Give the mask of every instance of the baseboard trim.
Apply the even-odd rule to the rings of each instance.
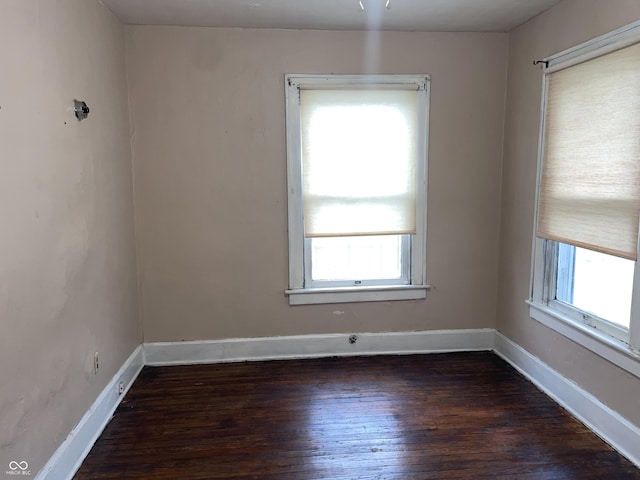
[[[640,468],[640,428],[629,421],[502,334],[492,329],[468,329],[410,332],[356,333],[358,339],[353,345],[349,341],[349,334],[310,335],[180,342],[156,342],[139,345],[103,390],[96,400],[37,476],[35,480],[71,480],[111,418],[118,405],[145,365],[180,365],[338,356],[411,354],[490,350],[496,353],[620,453]],[[125,382],[126,388],[123,395],[118,394],[119,381]]]
[[[36,480],[53,480],[72,479],[94,444],[112,417],[114,412],[142,369],[145,363],[143,346],[139,345],[105,387],[86,413],[45,465],[36,476]],[[119,394],[118,389],[120,381],[125,383],[125,393]]]
[[[338,356],[432,353],[443,352],[493,350],[494,329],[468,329],[466,330],[450,330],[428,331],[310,335],[254,338],[242,338],[200,341],[144,343],[146,365],[180,365],[248,361],[255,361]],[[357,334],[357,341],[353,344],[349,342],[349,336]]]
[[[640,468],[640,428],[627,420],[618,413],[605,405],[594,396],[581,388],[499,332],[495,332],[494,351],[526,377],[539,388],[591,430],[624,456]]]

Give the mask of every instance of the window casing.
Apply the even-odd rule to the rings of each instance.
[[[633,24],[548,58],[544,73],[536,218],[532,267],[530,314],[535,319],[640,377],[640,271],[637,260],[638,200],[640,193],[640,148],[640,129],[635,128],[634,119],[621,121],[618,114],[639,105],[640,89],[617,84],[624,75],[614,69],[602,71],[601,87],[597,85],[599,74],[579,76],[594,66],[614,64],[626,55],[635,58],[640,50],[640,22]],[[582,115],[595,121],[576,122],[584,130],[571,132],[571,115],[580,115],[581,107],[592,108],[599,101],[605,101],[610,112],[602,115]],[[626,304],[623,314],[608,307],[606,301],[613,301],[605,291],[613,281],[604,276],[607,271],[618,284],[615,288],[624,290]],[[636,60],[627,62],[632,69],[630,85],[639,85],[640,72]],[[594,85],[605,93],[590,100],[589,88]],[[599,149],[602,160],[585,158]],[[581,291],[582,299],[573,297],[574,291]],[[579,99],[572,104],[571,95]],[[588,299],[588,295],[602,297]],[[593,132],[586,131],[593,126]]]
[[[304,304],[417,299],[425,298],[427,289],[425,271],[426,233],[426,195],[429,77],[424,75],[299,75],[285,75],[287,136],[289,253],[289,287],[286,292],[292,305]],[[309,166],[309,157],[331,142],[325,139],[310,141],[309,103],[316,101],[329,102],[337,91],[337,98],[344,97],[347,104],[354,98],[383,98],[378,102],[384,104],[389,93],[398,92],[400,103],[405,102],[401,97],[410,98],[415,121],[410,122],[414,140],[405,152],[395,154],[393,141],[389,143],[391,151],[384,155],[389,180],[381,183],[367,176],[367,171],[363,170],[364,182],[353,189],[361,194],[355,203],[348,200],[334,208],[332,195],[327,202],[312,182],[330,175],[337,183],[335,197],[339,200],[341,188],[347,197],[353,192],[340,176],[341,166],[332,166],[333,155],[323,155],[327,162]],[[331,269],[318,262],[332,254],[345,256],[364,277],[349,278],[337,262]],[[374,139],[393,134],[396,123],[385,121],[385,112],[378,123],[369,123]],[[390,211],[388,224],[369,226],[362,218],[378,216],[368,214],[367,209],[370,203],[375,213],[379,203],[383,205],[383,216]],[[382,265],[377,269],[360,258],[367,250],[383,252],[377,258]],[[365,213],[347,217],[352,202]],[[412,161],[408,171],[403,163],[407,157]],[[350,130],[348,123],[345,128],[336,129],[341,134]],[[343,210],[348,221],[340,222],[340,214]],[[346,149],[354,149],[347,139]],[[386,191],[398,187],[402,192]],[[356,254],[349,256],[352,245]],[[366,148],[366,135],[361,147]],[[402,189],[404,174],[406,189]]]

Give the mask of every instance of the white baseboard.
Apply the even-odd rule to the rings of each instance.
[[[443,352],[493,350],[494,329],[468,330],[452,330],[374,333],[355,333],[357,340],[354,344],[349,342],[350,333],[334,334],[228,339],[201,341],[144,343],[146,365],[178,365],[211,363],[339,356],[430,353]]]
[[[356,333],[357,341],[351,345],[348,334],[311,335],[202,341],[145,343],[136,349],[101,393],[88,411],[36,477],[36,480],[70,480],[106,426],[124,395],[118,395],[119,381],[125,382],[127,392],[144,365],[178,365],[336,356],[436,353],[443,352],[493,350],[590,429],[640,468],[640,429],[617,413],[500,333],[492,329],[372,333]]]
[[[126,393],[133,383],[144,366],[144,351],[141,344],[134,351],[103,390],[86,413],[35,478],[39,480],[62,480],[71,479],[112,417],[115,410]],[[119,395],[119,382],[124,382],[125,391]]]
[[[539,359],[500,333],[496,331],[494,351],[591,430],[637,466],[640,467],[640,428],[627,420],[618,413],[605,405],[592,395],[554,370]]]

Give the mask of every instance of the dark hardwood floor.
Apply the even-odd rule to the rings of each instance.
[[[469,353],[341,358],[145,368],[75,476],[75,479],[298,479],[302,480],[411,479],[640,479],[640,471],[562,409],[496,355],[487,352]]]

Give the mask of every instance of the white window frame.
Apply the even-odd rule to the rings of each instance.
[[[304,285],[310,288],[316,288],[347,287],[360,285],[365,286],[405,285],[410,285],[411,261],[411,236],[403,233],[400,237],[401,247],[401,276],[397,278],[384,279],[386,278],[359,280],[316,280],[312,278],[312,238],[304,238],[304,274],[305,276]]]
[[[428,120],[430,89],[430,77],[426,75],[334,75],[286,74],[285,79],[287,154],[289,265],[289,287],[285,292],[288,296],[290,305],[355,302],[424,299],[429,288],[426,282],[426,244]],[[305,272],[309,267],[305,262],[305,249],[303,205],[302,163],[301,154],[299,92],[301,88],[355,88],[373,86],[385,88],[414,86],[418,92],[418,131],[423,132],[418,138],[416,178],[417,182],[416,203],[416,235],[411,235],[410,262],[410,278],[408,284],[394,284],[346,286],[314,287],[305,284]]]
[[[543,71],[543,93],[542,97],[536,196],[536,211],[534,217],[531,285],[530,298],[527,302],[530,307],[530,316],[534,319],[640,378],[640,261],[635,261],[630,326],[628,331],[608,321],[559,301],[555,300],[557,270],[558,242],[540,238],[535,235],[536,227],[538,198],[542,172],[544,137],[544,124],[547,94],[547,75],[554,72],[640,42],[640,21],[629,25],[544,59],[547,63]]]

